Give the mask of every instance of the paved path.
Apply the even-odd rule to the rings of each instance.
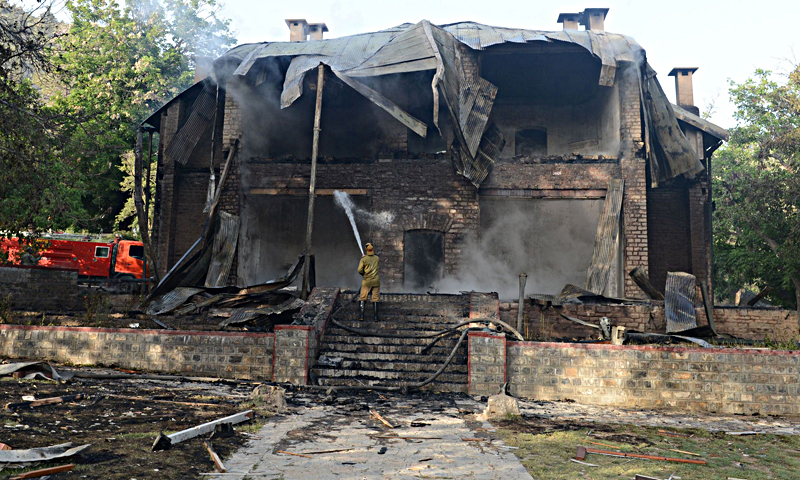
[[[225,462],[228,474],[203,477],[223,480],[240,479],[325,480],[330,479],[367,480],[436,478],[441,479],[511,480],[532,480],[515,455],[499,440],[492,438],[491,425],[470,420],[468,414],[479,410],[481,405],[469,399],[442,402],[415,399],[401,400],[373,408],[399,428],[389,429],[370,417],[369,408],[351,398],[355,403],[333,406],[313,404],[296,409],[296,413],[272,418],[249,444]],[[277,453],[278,450],[300,453],[340,450],[344,451],[311,454],[309,458]],[[382,438],[395,435],[406,437],[431,437],[405,440]],[[479,437],[482,441],[465,441],[461,439]]]

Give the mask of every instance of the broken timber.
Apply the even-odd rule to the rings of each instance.
[[[213,431],[218,424],[229,424],[234,425],[251,419],[255,416],[253,410],[247,410],[247,411],[202,424],[170,435],[159,434],[152,447],[153,451],[165,450],[169,448],[173,445],[184,441]]]
[[[664,295],[659,292],[650,282],[645,271],[644,267],[640,265],[633,269],[629,274],[629,275],[637,285],[641,289],[647,294],[650,299],[664,301]]]
[[[68,471],[73,469],[77,465],[73,464],[68,464],[59,466],[46,468],[27,472],[14,476],[10,477],[9,480],[19,480],[31,478],[36,478],[46,476],[57,473]]]
[[[86,395],[80,394],[72,395],[59,397],[55,397],[38,400],[13,403],[9,403],[5,405],[5,409],[10,410],[21,408],[33,408],[41,406],[81,400],[86,398]]]
[[[600,219],[598,224],[592,261],[587,274],[586,289],[601,296],[606,289],[611,270],[611,265],[616,253],[619,242],[619,221],[623,195],[624,180],[620,179],[612,179],[609,184]]]
[[[703,460],[685,459],[648,455],[619,452],[614,452],[589,448],[580,446],[577,448],[576,459],[579,460],[584,460],[587,454],[592,453],[615,457],[647,459],[652,460],[667,461],[681,463],[686,463],[704,465],[707,463]]]
[[[309,191],[307,225],[305,244],[305,253],[306,257],[303,266],[303,280],[301,294],[303,300],[307,299],[311,285],[310,279],[311,271],[311,263],[310,258],[311,254],[315,196],[316,176],[320,128],[322,99],[325,75],[325,67],[321,62],[318,67],[318,73],[312,148],[312,157],[311,170],[309,184]]]
[[[217,469],[220,473],[225,473],[227,470],[219,456],[213,448],[212,444],[208,441],[204,441],[204,445],[206,449],[209,453],[211,457],[214,462]]]
[[[397,427],[395,426],[382,417],[378,412],[374,410],[370,410],[371,415],[389,428],[393,429]]]

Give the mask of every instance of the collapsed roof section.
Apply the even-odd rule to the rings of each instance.
[[[360,82],[358,78],[425,71],[436,71],[431,85],[433,92],[433,124],[439,130],[439,98],[443,98],[452,121],[456,140],[456,171],[467,178],[477,187],[483,182],[493,166],[505,140],[488,122],[498,88],[463,64],[458,44],[477,50],[504,43],[563,42],[579,45],[601,61],[598,85],[613,86],[619,65],[626,64],[637,69],[645,126],[645,142],[654,185],[682,175],[692,177],[704,168],[678,124],[678,118],[646,60],[645,51],[632,39],[623,35],[590,30],[553,32],[495,27],[469,22],[437,26],[424,20],[416,24],[405,24],[383,31],[312,42],[270,42],[241,45],[229,51],[215,61],[215,75],[220,84],[231,76],[245,76],[259,59],[283,57],[290,63],[283,79],[280,108],[288,108],[302,95],[304,75],[321,64],[327,65],[336,76],[422,137],[427,135],[427,125],[405,112],[389,99]],[[193,116],[207,116],[209,108],[192,108],[197,115],[190,115],[183,124],[190,125]],[[716,128],[700,128],[711,136],[719,136]],[[172,140],[178,147],[183,131]],[[209,91],[202,98],[208,100],[213,92]],[[190,128],[192,134],[203,130]]]

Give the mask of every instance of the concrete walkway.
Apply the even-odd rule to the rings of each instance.
[[[341,398],[338,405],[309,404],[295,409],[295,414],[273,417],[246,446],[225,462],[228,473],[203,476],[222,480],[241,479],[311,480],[344,479],[368,480],[436,478],[445,479],[516,480],[533,480],[513,452],[500,441],[492,437],[492,425],[471,421],[469,414],[480,410],[481,405],[465,398],[456,400],[414,399],[396,400],[375,406],[361,403],[358,397]],[[371,408],[398,428],[390,429],[370,416]],[[312,458],[281,454],[279,450],[308,455]],[[385,438],[394,436],[415,438]]]

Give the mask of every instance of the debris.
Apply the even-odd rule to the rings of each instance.
[[[9,445],[0,442],[0,450],[12,450],[12,449]]]
[[[632,458],[636,458],[684,463],[699,464],[704,465],[707,463],[703,460],[685,459],[637,454],[622,452],[614,452],[595,449],[579,446],[577,449],[576,459],[583,461],[588,453],[592,453],[616,457]]]
[[[220,424],[216,425],[212,433],[209,438],[211,439],[226,438],[234,435],[235,431],[231,424],[226,423],[224,424]]]
[[[343,361],[343,357],[330,357],[325,355],[321,355],[317,361],[317,365],[338,368],[340,367]]]
[[[46,461],[73,456],[89,448],[92,444],[87,444],[75,447],[70,443],[65,443],[46,447],[42,447],[20,450],[0,450],[0,464],[11,463],[22,463]]]
[[[773,287],[767,286],[752,298],[746,302],[746,305],[751,307],[754,306],[768,294],[773,291]]]
[[[14,378],[25,379],[34,379],[38,377],[49,380],[58,380],[64,378],[57,373],[55,369],[46,362],[37,361],[39,362],[23,362],[0,365],[0,377],[9,375],[13,375]]]
[[[664,297],[650,282],[644,267],[640,265],[633,269],[629,274],[629,275],[637,285],[651,299],[656,300],[663,301]]]
[[[626,339],[626,327],[622,326],[613,326],[611,332],[611,339],[612,345],[623,345]]]
[[[9,403],[5,405],[5,409],[10,410],[21,408],[34,408],[36,407],[80,400],[87,398],[86,395],[80,394],[72,395],[58,397],[54,397],[38,400],[13,403]]]
[[[489,397],[486,408],[482,414],[478,415],[478,420],[485,421],[492,418],[505,417],[509,415],[519,416],[520,414],[518,403],[516,399],[502,392],[500,393]]]
[[[26,472],[9,478],[9,480],[19,480],[31,478],[35,478],[71,470],[77,465],[74,464],[68,464],[59,466],[46,468],[33,471]]]
[[[254,414],[253,410],[249,410],[209,422],[169,435],[160,434],[155,440],[152,447],[153,451],[165,450],[175,444],[213,431],[216,425],[226,423],[234,425],[248,420],[253,418]]]
[[[711,330],[716,337],[717,335],[714,321],[713,312],[713,300],[710,296],[706,284],[702,282],[699,282],[700,289],[708,324],[708,326]]]
[[[660,480],[660,479],[653,477],[645,476],[637,474],[634,479],[635,480]]]
[[[387,447],[383,446],[377,453],[380,455],[382,455],[386,453],[387,449]]]
[[[594,467],[598,467],[599,465],[589,463],[585,462],[572,458],[569,459],[569,460],[576,463],[587,466]]]
[[[436,437],[414,436],[408,436],[386,435],[374,435],[370,434],[369,437],[379,439],[391,439],[414,440],[441,440],[443,437]]]
[[[279,413],[286,411],[288,408],[285,397],[285,389],[281,387],[268,385],[260,385],[255,388],[251,394],[251,399],[264,403],[264,407],[265,409]]]
[[[142,397],[132,396],[119,395],[115,394],[105,394],[105,396],[128,400],[145,402],[162,403],[175,404],[179,405],[194,406],[208,406],[215,407],[220,406],[217,404],[208,403],[190,402],[174,401],[170,400],[156,399],[150,399]]]
[[[730,435],[738,436],[747,435],[756,435],[759,433],[755,431],[742,431],[740,432],[725,432],[725,434]]]
[[[217,469],[220,473],[225,473],[227,470],[219,456],[213,448],[212,444],[208,441],[204,441],[204,445],[209,453],[211,457],[214,462]]]
[[[665,310],[666,332],[671,333],[679,332],[697,327],[694,302],[695,302],[697,280],[695,276],[684,272],[668,272],[666,282],[665,305]]]
[[[675,432],[671,432],[659,429],[658,432],[659,434],[668,436],[689,438],[692,436],[691,435]]]
[[[340,449],[324,450],[318,451],[302,452],[303,454],[308,455],[316,454],[335,453],[344,452],[354,450],[351,448],[343,448],[345,449]]]
[[[276,453],[286,454],[289,455],[302,457],[307,458],[314,458],[309,455],[305,454],[295,453],[282,450],[277,450]]]
[[[389,428],[393,429],[397,427],[396,426],[392,424],[385,419],[376,411],[371,409],[370,412],[371,415]]]
[[[488,439],[482,438],[461,438],[462,441],[469,442],[477,442],[488,441]]]
[[[416,421],[412,421],[410,424],[411,427],[418,428],[428,426],[431,424],[423,422]],[[481,429],[477,429],[477,430],[481,430]],[[485,429],[483,429],[483,430],[487,430]]]
[[[593,444],[596,445],[604,446],[616,449],[620,449],[620,447],[608,444],[606,444],[598,442],[587,441],[587,443]]]
[[[670,450],[675,452],[684,454],[688,455],[697,456],[703,456],[700,454],[691,452],[675,449],[670,449]]]

